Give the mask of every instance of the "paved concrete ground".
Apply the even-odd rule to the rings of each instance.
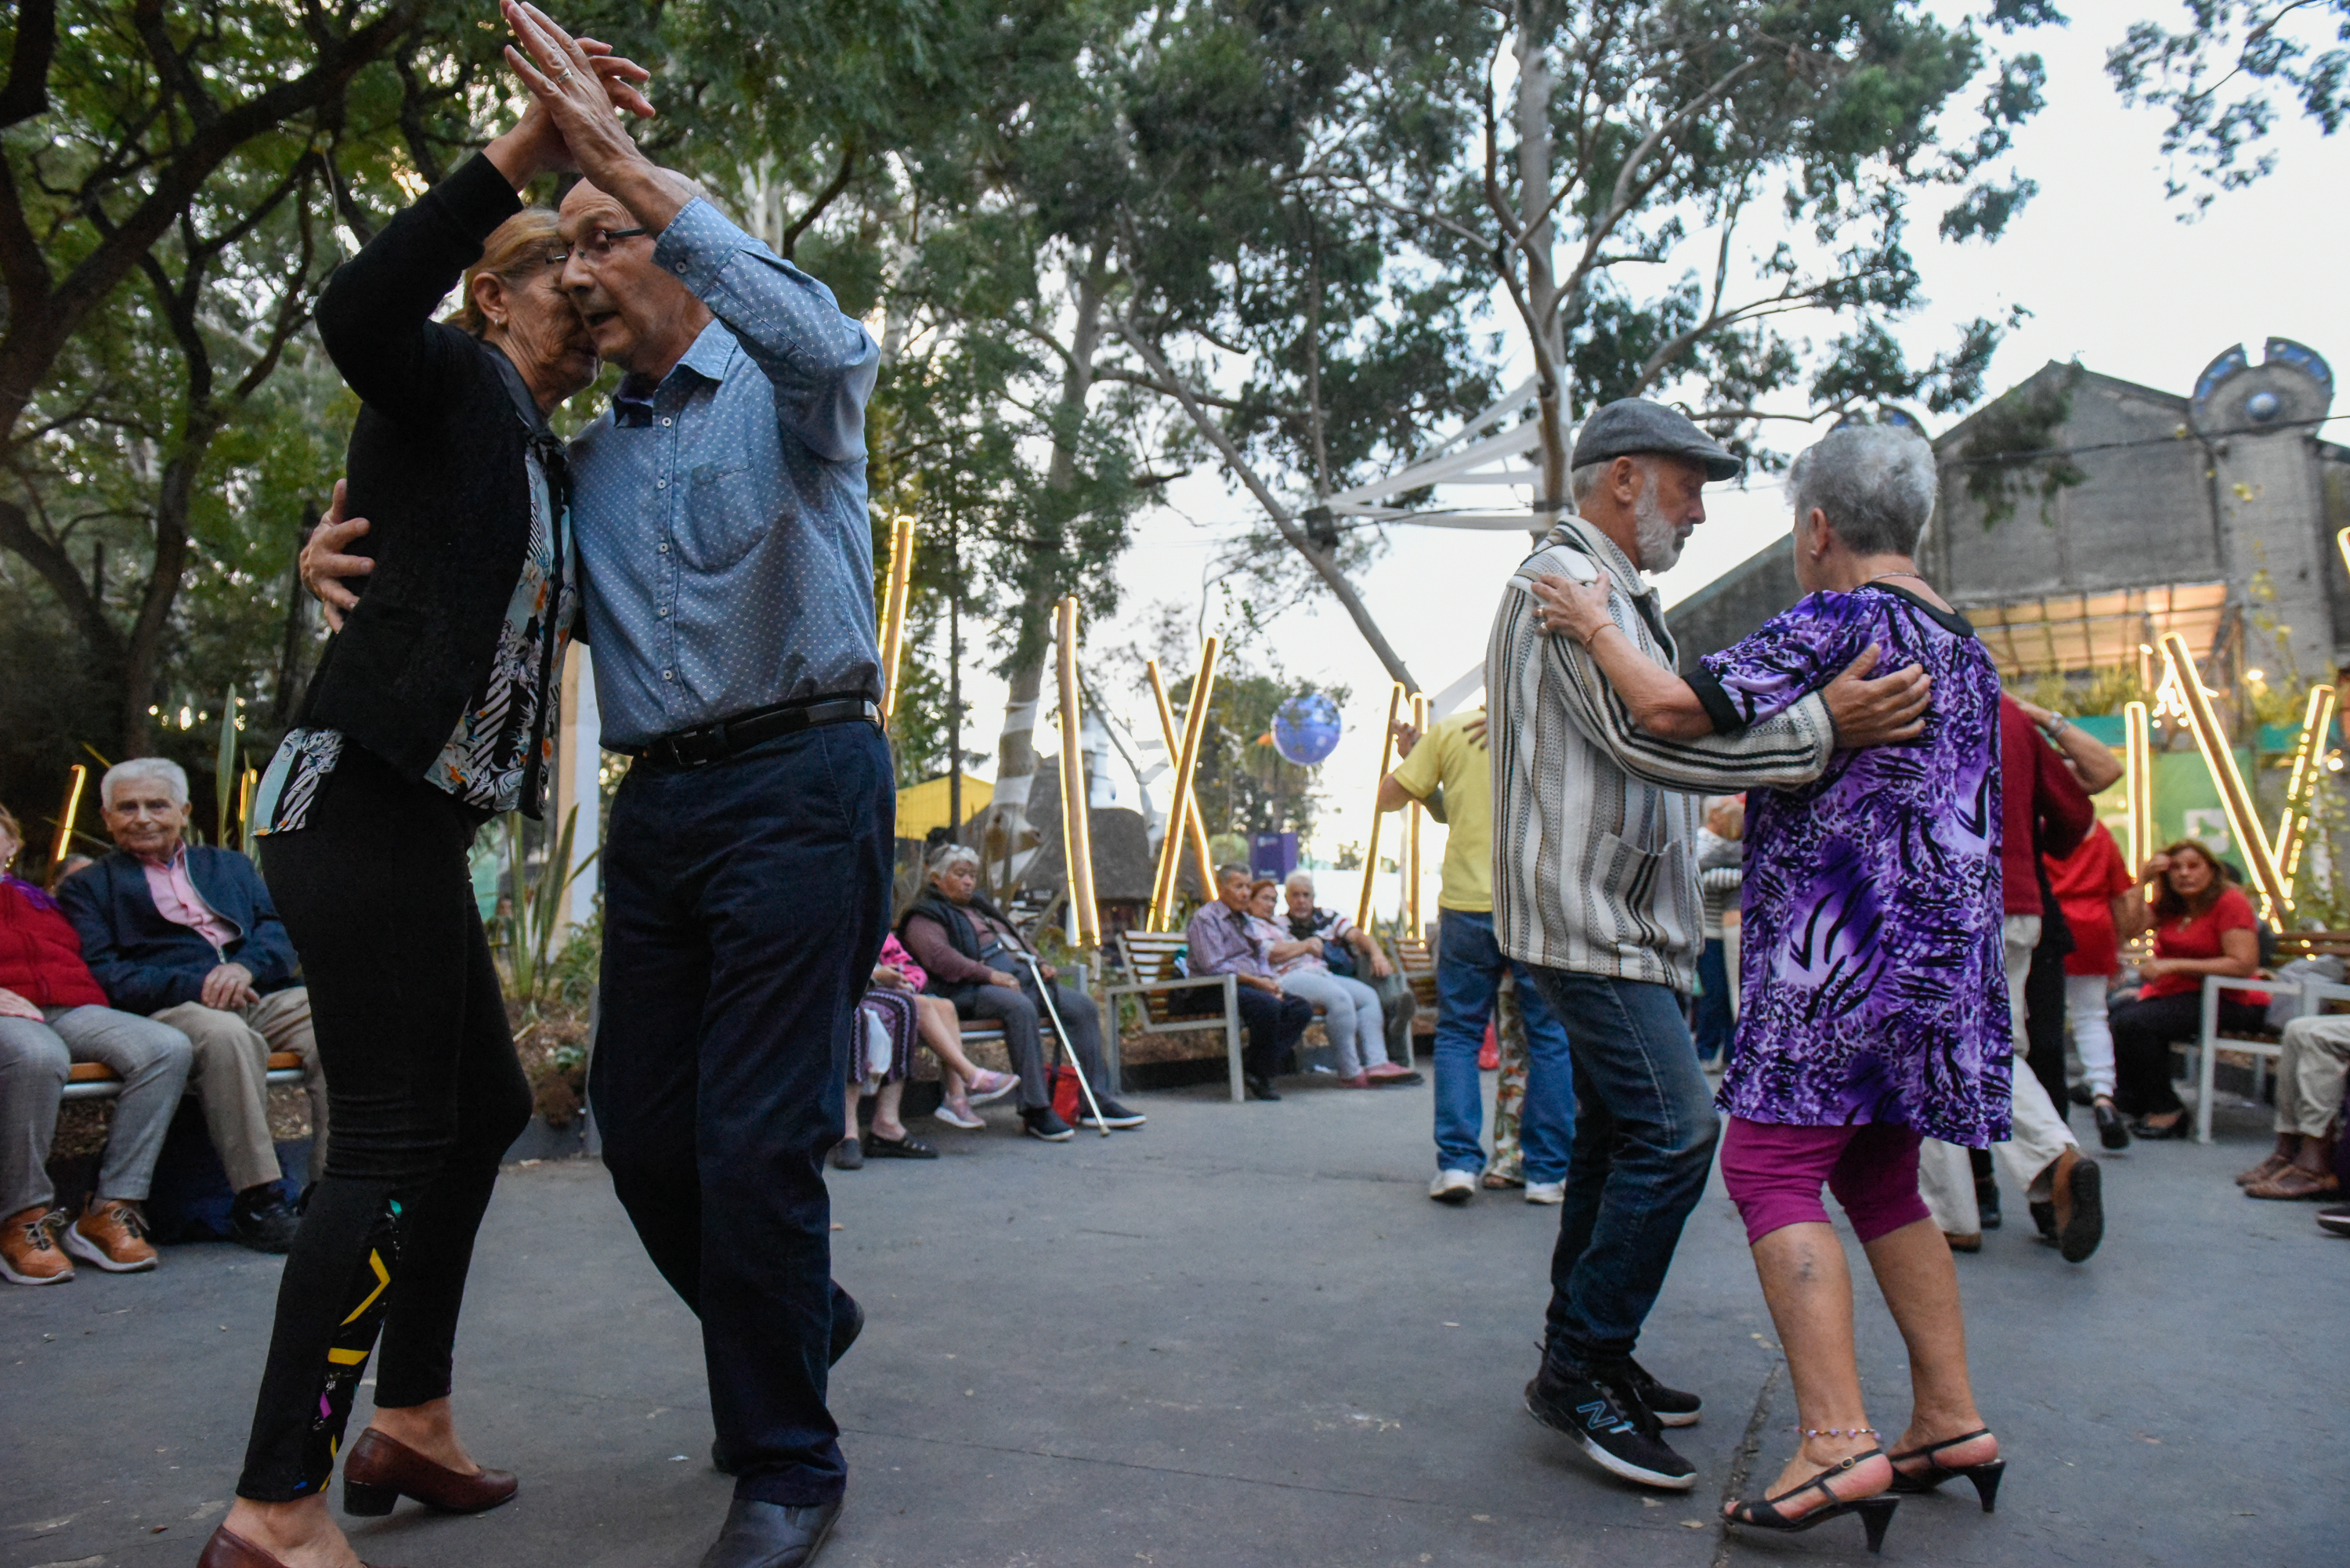
[[[1716,1186],[1695,1218],[1643,1350],[1649,1365],[1707,1397],[1705,1423],[1674,1439],[1702,1467],[1697,1492],[1666,1500],[1613,1482],[1521,1411],[1518,1389],[1533,1369],[1555,1212],[1492,1194],[1457,1212],[1426,1200],[1428,1090],[1355,1094],[1303,1087],[1278,1106],[1229,1106],[1207,1091],[1140,1096],[1148,1129],[1053,1148],[1013,1138],[1003,1110],[985,1135],[931,1129],[951,1158],[836,1176],[837,1274],[871,1309],[871,1326],[834,1384],[853,1473],[847,1510],[824,1563],[906,1566],[1704,1564],[1860,1560],[1857,1521],[1790,1539],[1725,1538],[1711,1519],[1752,1431],[1767,1477],[1791,1448],[1794,1413],[1734,1215]],[[1961,1264],[1980,1395],[2012,1458],[2001,1513],[1985,1518],[1965,1495],[1905,1501],[1887,1542],[1887,1562],[2303,1567],[2342,1559],[2349,1378],[2339,1313],[2350,1245],[2316,1233],[2307,1206],[2248,1202],[2227,1181],[2262,1142],[2251,1114],[2234,1113],[2220,1147],[2147,1146],[2111,1166],[2112,1237],[2090,1265],[2070,1269],[2012,1226]],[[695,1325],[645,1262],[598,1166],[572,1161],[510,1172],[486,1225],[461,1352],[460,1416],[476,1454],[525,1478],[517,1501],[477,1521],[401,1511],[353,1532],[370,1560],[414,1568],[691,1568],[724,1511],[730,1484],[706,1468],[710,1430]],[[158,1274],[0,1291],[0,1563],[17,1568],[190,1563],[232,1487],[279,1265],[224,1244],[172,1250]],[[1877,1424],[1897,1429],[1907,1414],[1902,1352],[1879,1302],[1863,1286],[1864,1368]]]

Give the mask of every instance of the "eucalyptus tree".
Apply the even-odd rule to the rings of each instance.
[[[2107,56],[2106,70],[2126,103],[2150,105],[2168,116],[2159,146],[2173,163],[2167,193],[2189,199],[2189,215],[2199,215],[2220,192],[2243,188],[2275,170],[2277,154],[2270,141],[2281,114],[2299,113],[2329,137],[2340,129],[2350,108],[2350,0],[2183,0],[2169,15],[2185,25],[2176,30],[2151,17],[2133,22]]]
[[[1497,297],[1534,377],[1542,480],[1530,526],[1565,506],[1569,429],[1578,410],[1626,394],[1675,396],[1721,434],[1751,449],[1764,418],[1812,418],[1888,397],[1953,409],[1976,400],[2002,322],[1966,322],[1949,349],[1913,365],[1891,328],[1925,306],[1907,237],[1914,209],[1930,202],[1944,236],[1992,240],[2033,189],[2011,165],[2012,129],[2041,107],[2038,57],[1998,52],[1986,37],[2050,18],[2004,0],[1977,23],[1945,24],[1917,0],[1512,0],[1456,6],[1377,0],[1315,7],[1227,2],[1188,6],[1162,50],[1205,87],[1166,89],[1163,123],[1136,118],[1138,158],[1159,177],[1148,190],[1162,204],[1128,223],[1133,267],[1153,284],[1126,325],[1143,382],[1175,399],[1297,554],[1328,583],[1396,678],[1410,680],[1346,583],[1338,535],[1305,524],[1334,470],[1313,439],[1346,424],[1370,438],[1357,462],[1399,462],[1434,414],[1462,410],[1489,387],[1500,349],[1476,337],[1477,312]],[[1326,374],[1333,344],[1396,417],[1350,421],[1339,408],[1356,383]],[[1332,258],[1351,254],[1374,269],[1332,294]],[[1808,333],[1840,322],[1840,336],[1815,348]]]

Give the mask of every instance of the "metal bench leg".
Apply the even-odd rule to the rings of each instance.
[[[1243,1049],[1240,1017],[1237,1006],[1237,980],[1228,974],[1225,978],[1224,1013],[1228,1049],[1231,1098],[1234,1104],[1244,1103]]]
[[[2199,1051],[2198,1105],[2196,1110],[2196,1142],[2207,1145],[2212,1142],[2212,1107],[2215,1091],[2216,1048],[2207,1040]]]

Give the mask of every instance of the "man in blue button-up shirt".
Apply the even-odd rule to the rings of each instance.
[[[879,696],[862,415],[878,372],[877,345],[824,287],[726,220],[682,177],[652,165],[618,125],[583,52],[538,12],[509,2],[504,14],[531,58],[508,57],[556,122],[583,176],[560,210],[568,287],[604,358],[627,371],[615,407],[571,445],[570,466],[604,743],[627,748],[795,704],[847,713],[744,748],[703,731],[687,767],[656,751],[632,767],[613,805],[606,853],[607,924],[591,1097],[617,1190],[656,1264],[702,1318],[720,1459],[738,1476],[733,1510],[703,1568],[798,1568],[819,1546],[838,1509],[846,1471],[826,1402],[826,1372],[862,1317],[831,1282],[824,1157],[840,1134],[849,1033],[887,923],[894,794],[886,742],[857,705]]]

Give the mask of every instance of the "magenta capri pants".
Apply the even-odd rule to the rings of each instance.
[[[1863,1245],[1930,1215],[1918,1189],[1919,1133],[1891,1125],[1815,1127],[1761,1123],[1732,1116],[1722,1139],[1720,1158],[1724,1186],[1740,1210],[1751,1245],[1769,1233],[1792,1224],[1829,1222],[1820,1192],[1824,1184],[1835,1196]]]

